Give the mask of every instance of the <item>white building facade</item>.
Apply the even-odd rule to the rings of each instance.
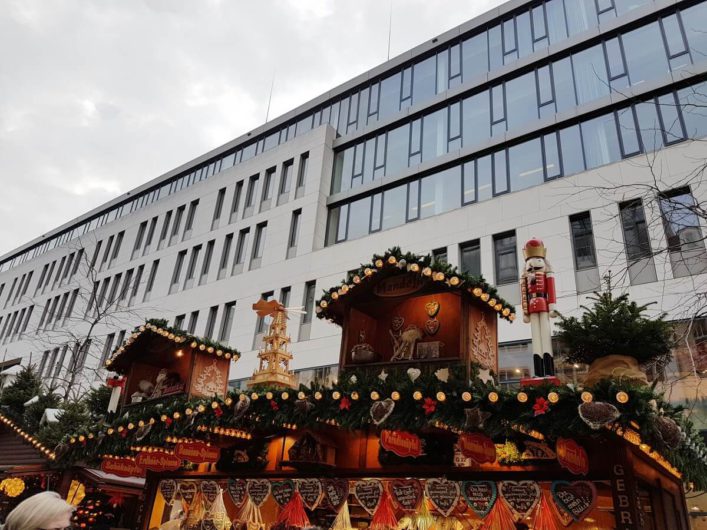
[[[513,0],[393,59],[270,122],[0,257],[0,341],[5,357],[35,363],[49,386],[89,385],[106,377],[98,368],[129,332],[147,318],[162,318],[191,333],[223,341],[244,352],[230,373],[237,385],[253,372],[264,326],[250,306],[262,296],[305,307],[308,315],[290,320],[294,368],[305,383],[313,377],[336,377],[340,329],[314,316],[314,302],[322,292],[380,251],[395,246],[443,259],[494,284],[508,300],[519,304],[518,280],[524,242],[534,236],[544,239],[556,275],[559,311],[573,315],[608,275],[617,292],[628,292],[637,302],[659,302],[652,309],[680,322],[690,318],[689,295],[696,304],[707,280],[704,220],[691,205],[707,203],[707,190],[695,170],[707,156],[703,139],[707,129],[707,55],[707,2],[664,0]],[[519,320],[500,323],[500,380],[511,383],[531,372],[530,327]],[[700,357],[703,321],[689,320],[689,362],[679,361],[670,370],[700,378],[707,365]],[[645,189],[657,180],[660,192],[649,196]],[[561,367],[569,379],[582,367]]]

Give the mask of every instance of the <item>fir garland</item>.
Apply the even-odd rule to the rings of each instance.
[[[403,253],[399,247],[391,247],[382,255],[374,254],[371,263],[362,265],[358,270],[350,274],[350,278],[342,280],[339,285],[323,291],[323,296],[317,301],[315,310],[318,318],[325,318],[333,322],[340,324],[339,318],[331,307],[343,296],[367,282],[371,277],[389,276],[401,270],[419,274],[424,280],[442,282],[450,289],[469,292],[474,297],[479,298],[480,303],[486,303],[502,317],[510,321],[515,320],[515,306],[502,298],[496,289],[485,281],[483,277],[468,274],[447,263],[435,261],[431,255],[419,255],[409,252]]]
[[[404,370],[390,370],[386,377],[363,369],[343,373],[333,388],[317,385],[291,390],[265,388],[244,392],[230,392],[225,398],[195,399],[176,398],[167,404],[147,404],[142,407],[132,407],[120,418],[110,424],[97,424],[69,436],[55,449],[62,465],[99,458],[103,455],[130,455],[136,446],[162,446],[181,438],[212,440],[223,434],[248,442],[251,437],[260,438],[294,426],[318,430],[334,425],[351,431],[372,426],[371,407],[374,402],[390,399],[394,404],[389,415],[378,427],[420,433],[439,427],[456,432],[483,432],[499,443],[528,439],[523,433],[538,434],[551,441],[559,438],[604,437],[621,434],[629,440],[640,440],[641,448],[661,462],[680,471],[685,481],[694,483],[698,489],[707,489],[707,450],[701,438],[690,423],[682,418],[682,410],[666,403],[652,388],[615,381],[605,380],[590,388],[578,389],[571,385],[524,388],[520,391],[504,389],[482,382],[473,374],[470,382],[462,366],[453,366],[445,383],[431,368],[425,369],[414,382]],[[587,400],[614,405],[620,414],[606,429],[593,430],[580,416],[577,408]],[[661,421],[675,422],[680,428],[680,442],[673,447],[663,439],[659,427]],[[469,424],[467,410],[476,410],[485,421]]]

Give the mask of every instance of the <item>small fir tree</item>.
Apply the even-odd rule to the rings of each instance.
[[[33,397],[40,395],[41,389],[41,380],[33,366],[23,367],[14,380],[10,385],[3,389],[0,398],[0,408],[9,417],[18,422],[23,423],[25,410],[24,404]]]
[[[650,304],[639,305],[629,300],[627,293],[615,298],[608,289],[605,293],[595,293],[591,298],[594,302],[593,307],[581,306],[585,313],[579,318],[561,316],[557,326],[559,330],[557,337],[565,346],[566,351],[563,355],[568,362],[590,364],[596,359],[610,355],[623,355],[633,357],[643,366],[655,366],[659,371],[670,361],[672,342],[672,325],[665,321],[665,313],[653,319],[646,318],[645,313]]]

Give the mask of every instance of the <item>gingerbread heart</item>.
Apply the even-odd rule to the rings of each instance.
[[[491,510],[497,499],[497,490],[495,482],[491,481],[466,481],[462,483],[461,489],[464,499],[470,508],[481,518],[485,518]]]
[[[377,401],[372,404],[370,410],[370,415],[375,425],[379,425],[383,423],[392,413],[395,407],[395,402],[390,398],[381,401]]]
[[[431,336],[436,334],[439,330],[440,326],[440,322],[436,319],[430,319],[425,322],[424,327],[426,333]]]
[[[374,479],[357,481],[354,485],[354,496],[361,506],[371,515],[373,515],[380,502],[383,491],[383,485],[380,480]]]
[[[159,486],[159,490],[161,494],[164,499],[166,504],[171,504],[172,501],[176,493],[177,485],[175,481],[171,479],[160,481]]]
[[[249,479],[247,482],[247,492],[249,497],[256,506],[261,507],[271,492],[271,486],[268,480]]]
[[[504,481],[500,483],[500,493],[504,500],[511,510],[516,520],[521,520],[530,515],[540,500],[541,491],[539,485],[533,481],[526,480],[524,481]]]
[[[322,486],[324,497],[330,507],[337,513],[347,500],[349,495],[349,484],[347,479],[322,479]]]
[[[295,486],[293,480],[283,480],[279,481],[273,481],[271,484],[271,495],[280,507],[285,506],[290,500],[295,491]]]
[[[423,488],[419,480],[411,479],[406,480],[402,479],[395,479],[390,484],[390,489],[393,499],[404,511],[415,512],[421,503],[423,492]]]
[[[247,493],[247,484],[245,480],[241,479],[231,479],[228,481],[227,488],[230,496],[234,504],[239,507],[244,503]]]
[[[440,309],[440,305],[439,302],[434,301],[430,301],[425,304],[425,308],[427,315],[431,318],[435,317],[438,313]]]
[[[178,487],[178,491],[181,498],[186,504],[187,506],[191,505],[191,504],[195,497],[197,492],[197,486],[195,482],[188,482],[180,482]]]
[[[311,510],[315,509],[319,503],[322,496],[322,485],[320,479],[297,479],[295,482],[300,493],[305,506]]]
[[[559,508],[569,514],[575,522],[580,522],[590,513],[596,504],[597,496],[596,488],[592,482],[586,481],[576,481],[572,482],[564,481],[554,481],[551,486],[552,497]]]
[[[215,501],[219,493],[220,487],[215,481],[211,480],[201,481],[200,487],[202,494],[208,503],[211,504]]]
[[[400,316],[394,316],[391,321],[391,326],[393,330],[393,331],[397,331],[401,330],[403,326],[405,321],[404,317]]]
[[[435,478],[426,480],[425,491],[432,504],[441,514],[447,517],[453,512],[460,500],[460,490],[459,483],[455,481],[451,481],[444,478],[439,479]]]

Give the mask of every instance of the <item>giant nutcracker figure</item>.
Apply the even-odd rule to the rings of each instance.
[[[556,307],[555,279],[552,269],[546,258],[546,248],[540,239],[532,238],[524,246],[525,267],[520,280],[523,316],[524,322],[531,324],[532,346],[535,377],[547,377],[554,376],[554,367],[550,319],[557,316]]]

